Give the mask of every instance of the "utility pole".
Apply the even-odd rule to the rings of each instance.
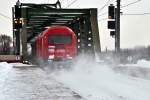
[[[120,52],[120,0],[117,0],[117,8],[115,10],[115,14],[116,14],[115,18],[116,22],[116,29],[114,30],[116,30],[115,43],[115,50],[117,53]]]

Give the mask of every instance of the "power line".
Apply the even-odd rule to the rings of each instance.
[[[62,0],[60,3],[62,4],[64,1],[65,0]]]
[[[139,2],[143,0],[138,0],[136,1],[135,1],[126,5],[121,7],[122,8],[126,7]]]
[[[108,14],[108,11],[103,13],[99,15],[98,16],[98,17]]]
[[[104,6],[99,9],[99,11],[101,11],[107,6],[111,3],[109,2],[113,2],[115,0],[108,0]]]
[[[5,15],[1,13],[0,12],[0,16],[2,16],[7,19],[12,20],[12,18]]]
[[[67,8],[74,4],[77,0],[72,1],[70,4],[68,4],[66,8]]]
[[[139,2],[143,0],[138,0],[128,4],[124,6],[121,6],[121,8],[123,8]],[[108,14],[108,12],[105,12],[99,15],[98,15],[98,17],[101,16]],[[107,6],[107,3],[109,4],[108,2],[111,0],[108,0],[108,2],[105,4]],[[101,9],[103,9],[105,7],[104,5]],[[141,14],[137,14],[137,15],[141,15]],[[112,1],[111,1],[112,2]]]
[[[135,13],[133,14],[121,14],[124,15],[150,15],[150,13]]]
[[[123,14],[120,15],[150,15],[150,13],[133,13],[135,14],[131,13],[127,13]],[[99,17],[107,14],[109,12],[106,12],[98,16]]]
[[[105,5],[101,8],[98,10],[101,11],[112,2],[115,0],[108,0]],[[98,17],[108,14],[108,11],[103,13],[99,15],[98,16]]]

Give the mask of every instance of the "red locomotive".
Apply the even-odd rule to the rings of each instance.
[[[77,54],[77,41],[75,33],[68,27],[64,26],[52,26],[47,29],[39,36],[38,37],[36,40],[36,54],[39,59],[40,57],[40,59],[45,61],[49,60],[56,61],[66,61],[66,60],[75,58]]]

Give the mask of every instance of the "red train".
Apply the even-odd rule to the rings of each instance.
[[[70,59],[74,59],[76,57],[77,53],[77,39],[75,34],[69,27],[63,26],[54,26],[50,27],[43,32],[36,40],[36,56],[40,59],[45,61],[49,60],[60,61],[64,61]]]

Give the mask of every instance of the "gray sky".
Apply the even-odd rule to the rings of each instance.
[[[150,14],[146,14],[148,15],[121,15],[121,48],[131,48],[139,46],[145,46],[150,45]],[[10,19],[2,16],[0,16],[0,25],[1,29],[0,30],[0,34],[6,34],[12,36],[12,21],[11,16],[12,18],[11,10],[12,8],[10,7],[14,6],[17,0],[8,0],[4,1],[1,1],[0,6],[0,13],[10,17]],[[107,28],[107,22],[106,17],[107,19],[107,14],[104,15],[99,17],[99,26],[100,40],[102,48],[102,50],[105,50],[106,46],[109,49],[114,49],[114,39],[109,35],[109,31]],[[150,13],[150,1],[148,0],[142,0],[134,4],[127,7],[121,8],[121,10],[123,13],[124,14],[135,14],[140,13],[138,14],[146,13]],[[101,8],[105,5],[108,0],[77,0],[74,4],[69,7],[70,8]],[[55,0],[20,0],[21,2],[32,3],[54,3],[57,1]],[[123,6],[138,0],[121,0],[121,5]],[[62,4],[62,7],[65,7],[73,1],[75,0],[63,0]],[[99,15],[103,14],[103,13],[107,12],[107,8],[106,6],[103,10],[99,10]],[[112,3],[116,5],[116,0],[114,0]],[[101,20],[101,19],[105,19],[106,20]],[[111,1],[113,0],[109,0]]]

